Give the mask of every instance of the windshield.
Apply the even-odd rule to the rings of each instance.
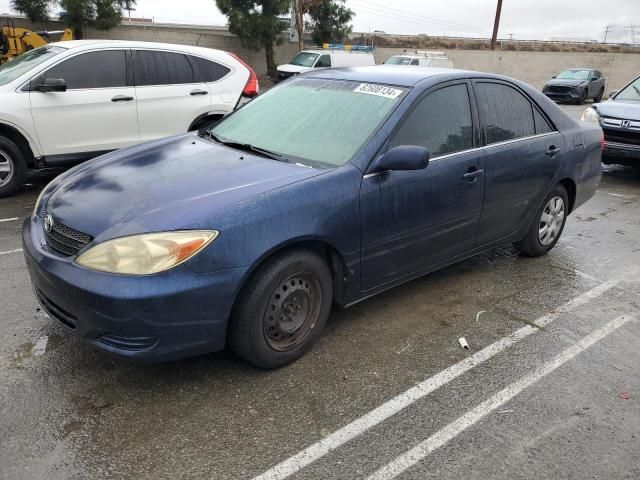
[[[246,144],[280,154],[284,160],[322,168],[330,168],[342,165],[349,161],[366,141],[373,135],[379,126],[399,102],[405,89],[357,82],[319,79],[296,79],[273,89],[257,98],[223,120],[211,129],[211,133],[222,140]]]
[[[312,67],[319,56],[319,54],[306,52],[301,52],[295,56],[289,63],[293,65],[307,67]]]
[[[409,65],[411,61],[410,57],[397,56],[393,56],[386,60],[385,64],[392,65]]]
[[[629,101],[640,102],[640,76],[631,83],[626,87],[622,90],[615,96],[615,100]]]
[[[560,79],[583,80],[588,80],[590,72],[589,70],[565,70],[556,76],[556,78]]]
[[[44,46],[25,53],[10,61],[0,66],[0,86],[8,84],[33,68],[65,50],[65,48],[53,46]]]

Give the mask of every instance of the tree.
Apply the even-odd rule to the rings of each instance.
[[[310,25],[313,30],[313,40],[320,45],[324,43],[341,43],[353,29],[350,23],[354,16],[354,12],[345,6],[345,0],[321,0],[309,10],[309,14],[311,21]]]
[[[311,8],[318,4],[321,0],[291,0],[291,12],[293,17],[294,25],[297,31],[298,35],[299,50],[304,50],[304,45],[305,16],[309,13]]]
[[[43,23],[47,21],[49,17],[49,9],[51,4],[51,0],[12,0],[11,5],[13,9],[25,15],[34,23]]]
[[[230,32],[236,35],[245,47],[254,50],[265,49],[266,60],[268,75],[275,78],[277,71],[274,54],[274,45],[282,43],[280,35],[287,27],[287,22],[278,17],[289,13],[290,0],[216,0],[216,4],[219,10],[228,17]]]
[[[59,5],[61,9],[60,18],[70,27],[74,29],[75,38],[83,38],[86,26],[92,26],[98,29],[105,30],[112,28],[120,24],[122,16],[122,10],[130,8],[135,4],[135,0],[12,0],[12,7],[19,12],[25,14],[33,23],[41,23],[48,20],[50,11],[54,6]]]

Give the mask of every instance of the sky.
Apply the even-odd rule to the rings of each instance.
[[[511,36],[516,39],[547,39],[603,40],[606,26],[610,26],[607,41],[640,42],[640,0],[518,0],[504,0],[499,37],[503,38]],[[356,14],[353,22],[354,32],[365,32],[377,30],[398,34],[418,34],[481,37],[490,37],[497,0],[395,0],[391,2],[384,0],[347,0],[347,4]],[[219,25],[226,25],[226,17],[217,10],[214,0],[137,0],[137,9],[131,16],[153,18],[158,22],[186,23]],[[10,11],[10,0],[0,0],[0,14]],[[629,28],[633,21],[636,28]]]

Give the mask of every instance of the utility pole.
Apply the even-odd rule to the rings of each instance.
[[[493,33],[491,41],[491,50],[495,50],[496,49],[496,45],[499,26],[502,6],[503,0],[498,0],[497,5],[496,14],[494,24]]]

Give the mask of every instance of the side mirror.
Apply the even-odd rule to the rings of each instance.
[[[62,79],[50,78],[44,78],[40,83],[36,84],[34,90],[46,93],[51,92],[66,92],[67,88],[66,80]]]
[[[554,75],[550,78],[555,79],[556,77],[556,75]]]
[[[598,80],[598,78],[596,77],[592,77],[591,80],[593,82]]]
[[[615,95],[619,93],[619,90],[613,90],[609,92],[608,97],[611,98],[615,96]]]
[[[430,154],[429,150],[425,147],[412,145],[403,145],[392,148],[378,158],[374,166],[374,172],[396,171],[417,170],[423,169],[427,167],[429,162]]]

